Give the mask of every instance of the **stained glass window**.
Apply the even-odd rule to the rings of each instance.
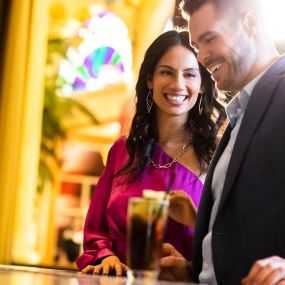
[[[104,86],[128,81],[131,75],[132,61],[132,53],[131,42],[128,34],[128,30],[124,22],[117,16],[113,13],[105,10],[93,16],[82,25],[78,32],[78,36],[81,42],[76,46],[70,46],[67,50],[65,58],[61,60],[57,82],[59,86],[59,94],[67,96],[80,92],[93,91],[104,88]]]

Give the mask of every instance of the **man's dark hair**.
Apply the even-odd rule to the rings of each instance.
[[[250,8],[255,10],[259,10],[260,6],[261,6],[258,0],[182,0],[180,4],[180,8],[181,8],[183,12],[190,16],[196,11],[203,5],[209,3],[214,5],[217,11],[219,11],[222,13],[229,12],[231,15],[232,13],[239,14],[236,12],[240,12],[246,8]]]

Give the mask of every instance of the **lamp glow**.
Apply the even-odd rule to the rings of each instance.
[[[261,0],[261,4],[267,21],[268,31],[274,41],[278,41],[284,39],[285,39],[285,29],[284,31],[285,23],[285,19],[284,15],[285,7],[285,1],[283,0]]]

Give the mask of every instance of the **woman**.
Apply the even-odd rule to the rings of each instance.
[[[106,274],[112,271],[117,275],[121,275],[126,269],[126,222],[128,198],[135,196],[142,196],[143,189],[165,190],[174,172],[175,178],[171,190],[183,189],[190,197],[197,208],[203,187],[201,177],[206,171],[216,146],[216,136],[224,118],[224,110],[216,99],[217,95],[213,82],[208,72],[198,64],[195,52],[189,44],[188,31],[170,31],[161,35],[151,44],[146,53],[140,69],[139,76],[136,86],[136,110],[128,137],[122,137],[116,141],[110,150],[105,170],[96,187],[86,219],[84,230],[84,252],[77,261],[78,268],[85,272],[101,273]],[[169,218],[165,241],[172,244],[185,258],[191,259],[193,229]]]

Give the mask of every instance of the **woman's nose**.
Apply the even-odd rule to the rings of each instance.
[[[174,79],[173,86],[174,86],[178,89],[182,89],[184,88],[186,83],[185,84],[185,79],[183,75],[181,74],[177,74]]]

